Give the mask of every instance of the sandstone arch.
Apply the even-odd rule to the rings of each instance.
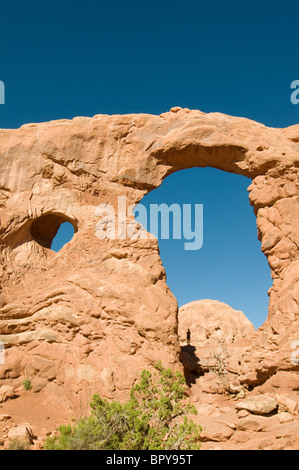
[[[298,225],[299,126],[283,129],[273,129],[249,120],[215,113],[207,114],[194,110],[175,108],[161,116],[141,115],[79,117],[73,119],[26,125],[17,130],[0,130],[0,240],[1,246],[0,339],[7,345],[6,364],[0,367],[0,377],[16,387],[25,373],[31,377],[33,387],[54,391],[57,395],[75,403],[77,391],[95,390],[109,397],[126,392],[141,368],[149,367],[162,356],[165,364],[180,368],[177,329],[177,302],[167,287],[156,240],[98,240],[94,233],[96,223],[95,208],[101,203],[116,204],[117,197],[126,195],[129,204],[136,204],[149,191],[157,187],[166,176],[180,169],[209,166],[252,178],[248,196],[257,216],[258,235],[272,271],[273,286],[270,290],[269,315],[265,324],[240,350],[244,367],[240,380],[254,385],[268,379],[280,370],[299,370],[291,361],[291,342],[298,339],[299,288]],[[62,255],[50,253],[31,239],[22,238],[15,244],[16,237],[29,222],[49,212],[61,213],[70,220],[76,221],[78,232]]]
[[[50,212],[42,215],[40,217],[33,219],[32,224],[31,222],[30,232],[34,240],[42,246],[46,248],[51,248],[52,242],[56,235],[61,225],[66,222],[70,223],[73,227],[75,232],[77,230],[75,223],[68,218],[61,214],[54,213]]]
[[[271,273],[266,258],[261,251],[257,235],[256,218],[248,200],[247,188],[251,183],[250,178],[210,168],[190,168],[186,170],[181,170],[165,178],[159,187],[145,195],[141,202],[141,206],[137,205],[135,218],[150,230],[159,235],[159,245],[160,255],[167,274],[167,283],[181,306],[187,302],[204,298],[221,299],[230,305],[242,310],[254,324],[257,329],[266,321],[269,299],[267,292],[272,285]],[[159,212],[165,223],[163,228],[158,223],[156,214]],[[187,204],[203,204],[202,211],[198,208],[182,205]],[[170,240],[165,238],[169,231],[169,221],[174,230],[170,232]],[[183,241],[174,241],[180,237]],[[189,249],[194,252],[188,254]],[[182,226],[181,219],[185,222]],[[141,207],[141,213],[137,210]]]

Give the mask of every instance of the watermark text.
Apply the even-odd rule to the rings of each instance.
[[[5,87],[4,82],[0,80],[0,105],[3,104],[4,106],[5,102]]]
[[[294,80],[291,84],[291,89],[292,89],[296,90],[292,92],[290,99],[292,104],[296,105],[299,104],[299,80]]]
[[[126,196],[119,196],[116,209],[110,204],[102,204],[97,207],[95,212],[95,216],[100,218],[99,222],[96,224],[95,233],[98,238],[102,240],[107,239],[130,239],[135,240],[153,238],[184,240],[184,250],[200,250],[203,244],[203,204],[183,204],[182,207],[178,204],[150,204],[149,208],[140,203],[136,206],[132,205],[127,206]]]
[[[5,349],[4,344],[0,339],[0,365],[6,364],[5,363]]]
[[[299,365],[299,340],[293,340],[291,344],[291,348],[293,351],[291,356],[291,360],[292,364],[297,365]]]

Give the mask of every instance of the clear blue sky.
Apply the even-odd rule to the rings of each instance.
[[[206,298],[225,302],[235,309],[243,311],[256,327],[260,326],[267,317],[268,299],[267,291],[272,285],[270,270],[266,258],[261,251],[261,245],[257,237],[256,219],[252,208],[249,203],[247,188],[251,181],[245,177],[227,173],[211,168],[194,168],[175,173],[164,180],[161,186],[144,197],[142,202],[150,213],[150,204],[181,204],[192,204],[192,227],[194,231],[194,204],[203,204],[203,247],[198,251],[189,251],[184,249],[185,238],[179,239],[162,240],[161,231],[153,233],[159,236],[160,255],[167,274],[167,283],[178,300],[179,306],[194,300]]]
[[[217,111],[232,115],[247,117],[274,127],[285,127],[299,122],[299,105],[290,104],[291,82],[299,79],[298,40],[299,0],[221,1],[125,1],[35,1],[2,2],[0,10],[0,79],[5,83],[6,105],[0,105],[0,128],[16,128],[27,122],[39,122],[82,115],[107,114],[145,113],[159,114],[176,105],[209,112]],[[249,183],[248,179],[207,169],[197,170],[178,173],[168,178],[158,190],[146,197],[181,198],[183,194],[176,194],[176,186],[185,182],[184,198],[190,202],[198,199],[205,207],[204,245],[197,258],[193,257],[194,253],[181,251],[170,242],[167,247],[161,244],[161,254],[168,276],[168,282],[180,304],[199,298],[206,297],[222,300],[244,311],[257,327],[265,320],[267,305],[266,286],[270,288],[269,271],[266,259],[260,252],[260,245],[256,238],[255,218],[249,205],[246,189]],[[214,212],[220,203],[222,224],[213,226],[219,219]],[[244,269],[245,263],[249,263],[250,269]]]

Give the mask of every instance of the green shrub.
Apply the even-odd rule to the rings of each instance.
[[[29,379],[25,379],[23,382],[23,385],[24,389],[28,391],[31,390],[32,386],[31,387],[31,383]]]
[[[182,450],[196,450],[200,448],[199,438],[201,431],[201,427],[188,418],[187,414],[191,413],[196,414],[195,408],[187,402],[185,380],[182,374],[173,372],[169,369],[164,369],[160,363],[155,365],[157,372],[152,375],[149,371],[142,371],[140,382],[131,389],[130,398],[126,403],[122,404],[116,401],[109,402],[98,395],[94,395],[91,404],[91,415],[82,419],[73,427],[69,425],[60,427],[58,437],[48,438],[45,444],[45,450]]]

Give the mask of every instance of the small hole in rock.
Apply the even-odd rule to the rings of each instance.
[[[67,217],[62,214],[56,213],[49,213],[41,216],[33,221],[31,227],[31,234],[35,241],[40,245],[56,252],[61,250],[63,246],[73,238],[74,234],[77,229],[75,224]]]
[[[68,222],[64,222],[60,226],[56,235],[53,240],[51,245],[51,249],[56,252],[60,251],[66,243],[68,243],[73,237],[75,232],[74,228],[72,224]]]

